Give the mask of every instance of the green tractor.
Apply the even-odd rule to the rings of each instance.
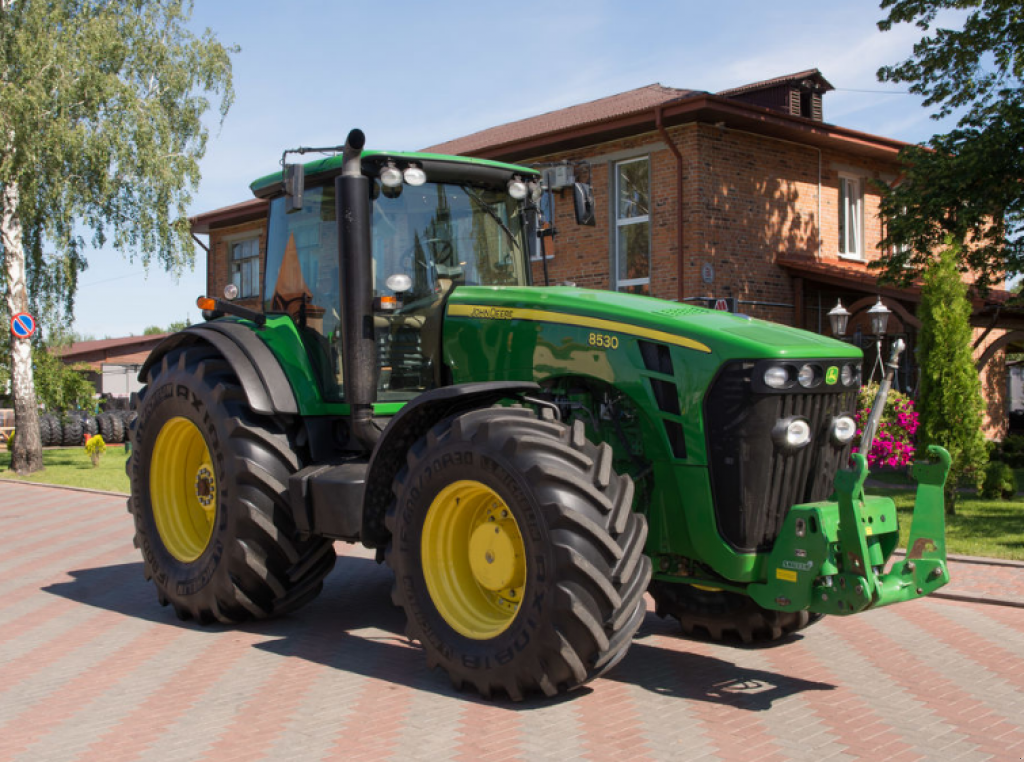
[[[407,633],[455,683],[489,695],[558,694],[591,680],[621,660],[645,614],[644,593],[692,634],[749,641],[777,639],[829,614],[844,615],[926,594],[947,582],[941,492],[949,456],[917,466],[920,484],[908,557],[886,568],[899,536],[893,502],[863,495],[866,465],[851,449],[862,352],[838,341],[741,316],[631,294],[530,284],[529,236],[536,236],[540,176],[536,169],[462,157],[363,151],[363,134],[355,129],[338,154],[256,180],[252,191],[270,202],[262,313],[225,299],[200,298],[207,321],[167,338],[141,369],[128,465],[136,539],[159,600],[184,619],[229,623],[284,614],[314,599],[335,562],[334,541],[361,542],[394,570],[393,601],[407,613]]]

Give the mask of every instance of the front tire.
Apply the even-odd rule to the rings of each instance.
[[[131,455],[126,466],[133,491],[127,505],[135,520],[135,543],[144,557],[145,576],[156,585],[159,602],[173,606],[179,618],[230,623],[268,617],[296,609],[317,595],[336,558],[331,541],[321,538],[299,538],[286,504],[288,477],[302,466],[283,419],[253,414],[229,364],[211,347],[193,346],[170,351],[152,370],[135,403],[139,414],[133,425]]]
[[[611,448],[586,441],[582,424],[572,429],[554,420],[539,420],[531,409],[493,408],[470,412],[439,423],[413,447],[395,485],[395,499],[385,518],[392,537],[386,557],[396,576],[393,600],[406,611],[408,637],[422,643],[430,665],[443,667],[458,688],[468,683],[486,697],[502,690],[515,700],[537,690],[550,696],[577,687],[610,668],[623,657],[645,613],[643,595],[650,578],[650,560],[642,553],[647,531],[645,518],[631,511],[632,481],[613,472]]]

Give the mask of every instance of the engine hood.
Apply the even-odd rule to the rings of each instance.
[[[448,302],[448,315],[485,320],[521,320],[545,323],[560,323],[616,332],[673,344],[704,353],[714,353],[723,359],[740,358],[840,358],[861,359],[863,353],[857,348],[831,338],[779,324],[714,310],[637,295],[572,287],[526,287],[520,288],[464,286],[456,288]]]

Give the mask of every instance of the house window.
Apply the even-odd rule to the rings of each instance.
[[[615,260],[616,286],[618,290],[647,294],[650,289],[650,169],[649,158],[636,159],[620,162],[615,165]]]
[[[239,298],[251,298],[259,296],[259,238],[254,238],[230,242],[231,254],[231,282],[238,288]]]
[[[861,178],[840,177],[839,184],[839,251],[840,255],[853,258],[864,259],[863,228],[863,191]]]

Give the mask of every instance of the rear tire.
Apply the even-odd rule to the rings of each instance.
[[[687,584],[656,581],[651,584],[649,591],[656,604],[656,614],[661,617],[672,616],[679,621],[685,634],[691,637],[716,641],[738,640],[750,644],[777,641],[809,626],[820,620],[823,615],[805,611],[784,612],[765,609],[747,596],[725,591],[704,590]]]
[[[392,599],[407,612],[407,636],[422,643],[430,666],[442,666],[457,688],[469,684],[485,697],[502,690],[515,701],[536,690],[551,696],[579,686],[615,665],[625,654],[645,612],[643,595],[650,578],[650,560],[642,553],[647,533],[646,519],[632,511],[633,483],[612,471],[612,450],[586,441],[582,424],[572,429],[553,420],[541,420],[529,409],[496,408],[473,411],[441,422],[413,446],[395,484],[395,498],[385,518],[392,537],[386,557],[397,578]]]
[[[301,539],[286,504],[288,477],[303,466],[283,419],[252,414],[234,373],[226,361],[211,348],[194,346],[170,351],[149,373],[146,387],[138,394],[131,455],[126,466],[132,487],[128,507],[135,519],[135,543],[144,557],[145,576],[156,585],[159,602],[173,606],[179,618],[228,623],[269,617],[297,608],[316,596],[336,559],[331,541],[321,538]],[[111,416],[116,430],[121,416]]]

